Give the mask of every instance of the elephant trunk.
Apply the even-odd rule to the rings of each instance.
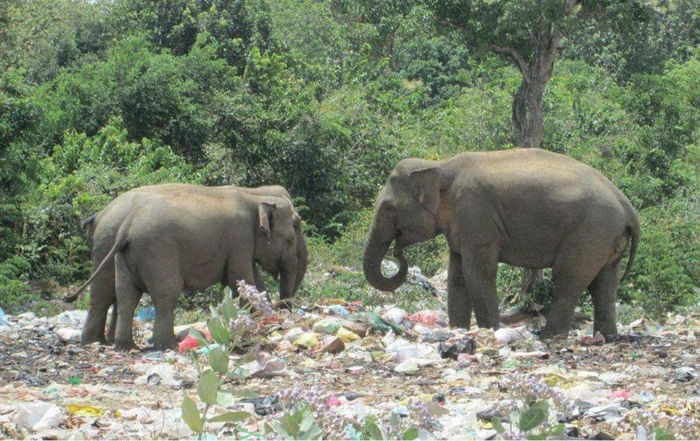
[[[405,281],[408,269],[408,264],[402,254],[401,249],[396,245],[394,255],[399,261],[399,270],[393,277],[385,277],[382,273],[381,268],[381,264],[394,238],[394,231],[393,224],[387,221],[381,222],[377,219],[381,219],[381,213],[377,213],[375,217],[375,222],[370,232],[369,238],[364,252],[363,265],[363,271],[368,282],[374,287],[382,291],[394,291]]]
[[[280,300],[290,299],[292,297],[297,286],[296,281],[298,277],[298,261],[295,248],[294,253],[289,253],[292,255],[282,260],[280,267]]]
[[[301,284],[305,274],[307,268],[308,262],[308,254],[307,245],[303,233],[300,227],[296,234],[297,238],[296,254],[297,260],[297,265],[296,278],[293,292],[296,292]]]

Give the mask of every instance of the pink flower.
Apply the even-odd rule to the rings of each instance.
[[[198,346],[198,342],[194,338],[189,335],[187,335],[178,345],[178,351],[183,354],[186,350],[195,348]]]

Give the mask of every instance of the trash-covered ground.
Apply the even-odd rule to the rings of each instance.
[[[620,340],[607,344],[591,332],[592,322],[579,321],[566,339],[542,342],[533,333],[543,318],[526,314],[504,316],[502,329],[449,329],[444,311],[426,310],[410,313],[390,305],[370,311],[361,304],[332,299],[291,311],[277,311],[256,322],[257,343],[232,358],[239,359],[239,378],[227,381],[226,388],[255,393],[244,398],[225,395],[211,410],[211,415],[233,410],[249,412],[252,416],[232,429],[219,422],[208,425],[208,438],[270,438],[278,435],[265,432],[265,424],[280,418],[285,403],[304,400],[313,404],[318,424],[334,437],[362,439],[359,427],[370,414],[381,422],[392,421],[419,429],[413,434],[422,439],[484,439],[517,438],[525,434],[545,434],[546,427],[559,427],[555,438],[590,439],[641,439],[700,438],[700,401],[699,362],[700,313],[669,317],[663,326],[644,318],[620,328]],[[195,346],[184,331],[181,351],[134,351],[122,354],[100,344],[81,346],[77,343],[85,311],[67,311],[50,318],[38,318],[29,312],[0,318],[0,438],[53,439],[188,438],[194,435],[180,417],[183,393],[197,400],[195,367],[186,352]],[[528,433],[526,407],[537,401],[548,401],[545,422]],[[135,321],[137,343],[146,348],[152,321]],[[203,322],[191,326],[204,330]]]

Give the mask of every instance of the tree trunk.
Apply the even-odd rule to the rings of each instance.
[[[532,59],[527,62],[516,53],[512,54],[516,60],[523,76],[521,84],[513,99],[512,108],[512,120],[515,132],[515,141],[517,147],[541,147],[543,138],[543,96],[546,85],[551,77],[560,39],[559,34],[551,28],[544,30],[540,30],[537,35],[537,48]],[[533,292],[534,286],[543,280],[542,270],[524,268],[522,272],[521,285],[521,293],[526,295]]]

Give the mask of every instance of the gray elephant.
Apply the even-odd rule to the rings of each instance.
[[[404,247],[444,234],[450,249],[448,276],[448,315],[451,326],[469,328],[473,306],[478,326],[496,328],[499,324],[496,272],[499,261],[526,268],[552,268],[554,291],[553,303],[542,335],[547,337],[568,332],[577,301],[584,290],[589,289],[594,307],[594,329],[610,339],[617,334],[615,304],[622,256],[631,237],[630,255],[622,278],[629,273],[636,253],[640,234],[638,218],[630,202],[611,182],[595,169],[565,156],[539,149],[513,149],[500,151],[463,153],[445,161],[406,159],[399,162],[389,177],[376,202],[373,222],[364,253],[363,270],[368,283],[380,290],[393,291],[405,281],[408,264],[402,254]],[[380,263],[395,240],[394,255],[401,264],[398,273],[391,277],[384,277]]]
[[[92,242],[93,274],[115,242],[118,230],[133,206],[144,197],[155,192],[177,190],[185,192],[190,191],[198,191],[204,187],[192,184],[170,183],[138,187],[120,195],[101,211],[83,221],[83,227],[88,227],[88,236]],[[109,265],[94,278],[90,286],[90,304],[86,321],[81,334],[81,344],[88,344],[94,342],[113,342],[116,328],[117,315],[114,270],[114,265],[112,260]],[[307,247],[299,219],[294,225],[297,241],[297,275],[294,293],[299,288],[307,268],[308,256]],[[222,188],[233,188],[252,194],[285,198],[291,202],[291,197],[284,187],[276,185],[253,188],[226,186]],[[267,289],[256,265],[254,269],[255,286],[260,290]],[[105,338],[105,327],[108,310],[114,304],[108,333]],[[65,302],[74,302],[78,297],[78,293],[64,298]]]
[[[276,197],[255,195],[233,187],[208,187],[192,186],[152,192],[141,196],[132,205],[118,230],[113,245],[86,283],[80,287],[76,295],[108,269],[113,269],[116,293],[117,317],[115,344],[119,349],[126,349],[134,346],[131,326],[135,309],[142,292],[148,292],[155,303],[154,343],[157,348],[172,347],[175,343],[173,332],[173,310],[179,293],[186,290],[202,289],[219,282],[232,287],[238,279],[254,284],[256,261],[267,272],[280,275],[280,296],[284,299],[290,298],[297,284],[297,238],[294,226],[301,220],[289,200]]]

